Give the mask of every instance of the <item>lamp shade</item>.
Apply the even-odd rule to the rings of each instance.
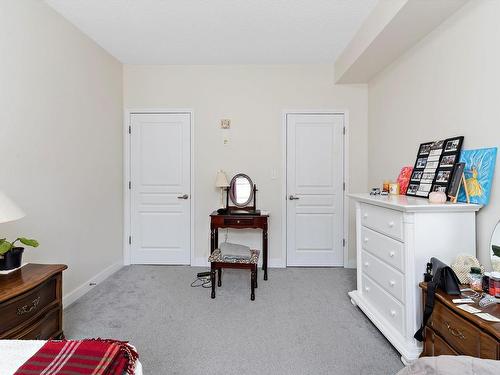
[[[227,178],[225,174],[222,170],[221,170],[217,172],[215,186],[219,188],[226,187],[230,186],[229,185]]]
[[[4,223],[17,220],[25,216],[25,213],[6,195],[0,191],[0,223]]]

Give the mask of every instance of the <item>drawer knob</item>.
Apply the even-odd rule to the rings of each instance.
[[[394,222],[392,221],[388,223],[388,225],[390,228],[394,227]]]
[[[390,257],[394,257],[395,256],[395,252],[393,251],[392,250],[389,254]]]
[[[237,220],[237,224],[240,224],[240,220]]]
[[[391,280],[389,283],[391,287],[395,286],[396,282],[395,284],[395,281]]]
[[[365,267],[368,267],[369,265],[368,261],[367,263],[366,261],[364,264]]]
[[[369,292],[370,291],[370,287],[366,286],[365,289],[366,292]]]
[[[364,241],[366,244],[369,240],[369,238],[367,237],[366,238],[365,236]]]
[[[396,311],[394,310],[390,310],[390,313],[392,317],[395,317],[396,315]]]

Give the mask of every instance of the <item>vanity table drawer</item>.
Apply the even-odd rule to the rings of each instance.
[[[403,272],[404,272],[404,245],[402,242],[398,241],[374,231],[365,227],[361,227],[361,238],[362,248],[381,259],[392,266]]]
[[[41,285],[17,297],[7,301],[0,305],[0,317],[2,318],[0,322],[0,334],[19,326],[36,315],[46,307],[57,299],[56,290],[56,278],[52,278]]]
[[[404,303],[404,276],[398,271],[394,269],[366,251],[362,251],[362,272],[364,273],[374,280],[395,298]]]
[[[367,276],[363,275],[362,278],[362,295],[374,306],[373,311],[375,311],[379,314],[392,326],[399,332],[404,332],[404,306],[388,294]]]
[[[224,225],[237,226],[249,226],[251,227],[255,225],[254,219],[252,218],[225,218],[224,221]]]
[[[360,205],[361,213],[361,224],[365,226],[399,240],[403,240],[403,217],[402,212],[373,205],[362,204]]]

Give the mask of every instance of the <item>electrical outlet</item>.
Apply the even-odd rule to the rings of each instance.
[[[230,129],[231,125],[231,120],[229,119],[221,119],[220,124],[220,128],[223,129]]]

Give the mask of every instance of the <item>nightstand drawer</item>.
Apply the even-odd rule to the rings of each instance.
[[[225,218],[224,221],[224,225],[239,226],[249,226],[251,227],[255,225],[254,223],[254,219],[252,218]]]
[[[362,248],[375,255],[387,263],[401,271],[405,271],[404,264],[404,245],[403,243],[365,227],[361,227],[361,238]]]
[[[6,301],[0,304],[0,334],[22,325],[25,322],[36,316],[41,311],[57,299],[56,288],[56,278],[54,277],[37,287],[19,296]]]
[[[363,250],[361,253],[362,268],[362,272],[378,283],[383,288],[394,297],[403,303],[405,302],[404,293],[404,278],[403,274],[386,264],[374,256]]]
[[[55,309],[50,311],[39,320],[37,321],[26,330],[20,333],[17,339],[30,340],[47,340],[53,338],[57,335],[60,334],[59,330],[61,326],[60,315],[60,308]]]
[[[464,319],[453,313],[441,303],[436,301],[430,320],[429,325],[435,331],[451,346],[458,352],[462,354],[476,357],[480,356],[481,331],[476,327]]]
[[[365,226],[399,240],[403,240],[403,216],[400,211],[394,210],[372,205],[361,204],[361,224]]]

